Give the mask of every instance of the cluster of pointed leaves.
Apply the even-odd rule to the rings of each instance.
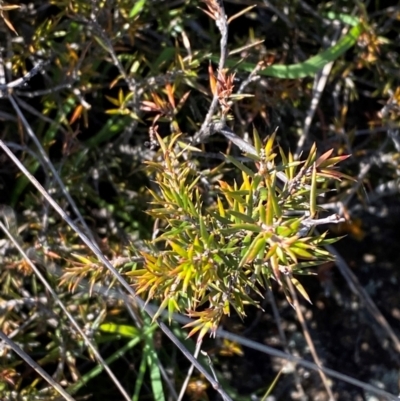
[[[325,184],[331,179],[339,180],[345,176],[335,170],[335,165],[348,156],[330,157],[330,151],[317,158],[316,147],[312,148],[307,159],[302,162],[295,162],[291,154],[287,156],[281,151],[281,165],[275,166],[274,135],[263,145],[255,131],[255,146],[258,155],[247,154],[254,162],[254,170],[231,157],[226,157],[241,173],[241,184],[219,181],[219,193],[216,197],[214,206],[204,208],[198,186],[199,178],[181,156],[187,150],[181,150],[176,146],[178,137],[173,137],[168,144],[159,138],[163,158],[163,162],[149,162],[149,168],[155,173],[159,191],[150,190],[153,200],[149,213],[163,223],[163,233],[149,244],[149,250],[142,253],[144,264],[128,274],[134,277],[137,293],[146,295],[148,300],[159,300],[160,306],[157,315],[167,309],[171,319],[173,312],[184,312],[196,319],[187,326],[193,327],[189,335],[199,332],[200,339],[209,331],[214,334],[223,315],[229,315],[232,307],[243,318],[246,304],[258,305],[254,295],[262,296],[262,289],[271,285],[271,279],[280,283],[290,302],[287,280],[291,280],[299,292],[308,300],[308,294],[293,274],[309,274],[312,267],[331,260],[331,255],[324,249],[324,245],[333,241],[325,238],[325,234],[315,235],[310,232],[301,234],[303,221],[308,217],[316,217],[318,212],[317,197],[327,191]]]

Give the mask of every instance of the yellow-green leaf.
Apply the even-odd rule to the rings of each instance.
[[[139,336],[140,334],[139,330],[135,327],[130,325],[117,324],[109,323],[104,323],[99,326],[99,329],[104,332],[116,334],[119,334],[123,336],[131,338],[134,337]]]
[[[301,284],[296,278],[292,277],[291,276],[291,281],[296,288],[299,293],[311,304],[313,304],[312,303],[307,293],[304,288]]]

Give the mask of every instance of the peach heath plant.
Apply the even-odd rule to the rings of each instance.
[[[287,278],[291,281],[300,293],[309,301],[308,294],[294,275],[312,274],[311,268],[333,259],[323,246],[336,240],[326,239],[326,234],[313,234],[313,228],[319,224],[343,221],[336,215],[318,219],[317,198],[329,190],[327,184],[331,179],[340,180],[346,176],[336,170],[336,164],[349,156],[331,157],[331,150],[317,158],[317,150],[314,145],[305,161],[294,161],[291,152],[287,155],[279,148],[281,163],[276,165],[277,153],[274,153],[274,134],[269,138],[264,146],[255,130],[254,136],[255,150],[254,154],[245,153],[255,168],[249,167],[231,156],[226,156],[226,160],[234,165],[241,174],[241,181],[230,183],[219,180],[214,204],[206,207],[201,194],[199,174],[192,169],[192,164],[183,156],[188,150],[178,146],[178,134],[162,141],[156,133],[161,148],[162,162],[148,162],[148,169],[154,174],[158,190],[149,190],[153,199],[149,213],[158,220],[162,233],[148,244],[148,249],[142,252],[143,264],[127,274],[134,278],[135,286],[138,294],[146,295],[147,301],[158,300],[160,304],[156,317],[166,308],[171,319],[173,312],[183,312],[196,319],[186,326],[192,328],[189,335],[199,332],[200,339],[209,331],[214,334],[222,317],[230,314],[231,308],[244,318],[246,305],[259,305],[254,295],[263,296],[263,291],[274,280],[280,285],[291,303]]]

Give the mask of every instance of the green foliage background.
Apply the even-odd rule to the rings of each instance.
[[[162,166],[168,152],[154,145],[156,132],[169,144],[170,136],[180,134],[181,150],[202,124],[212,99],[209,64],[215,72],[220,53],[219,33],[214,21],[198,8],[207,8],[203,2],[150,0],[70,1],[28,1],[13,8],[0,2],[0,66],[4,84],[19,79],[40,63],[40,72],[10,91],[25,119],[26,125],[3,91],[0,100],[0,137],[65,210],[86,230],[75,214],[46,159],[46,154],[74,201],[99,248],[133,284],[155,234],[166,227],[162,212],[145,213],[160,194],[158,184],[172,184],[146,166]],[[262,2],[230,22],[227,66],[236,77],[227,122],[239,137],[252,136],[255,127],[262,140],[279,128],[275,140],[283,150],[276,165],[285,166],[284,155],[295,152],[314,95],[313,86],[315,74],[330,62],[334,62],[302,148],[305,160],[315,141],[319,156],[334,148],[334,156],[353,155],[341,163],[342,172],[359,178],[356,183],[346,179],[322,185],[330,203],[340,205],[340,211],[350,218],[354,205],[365,204],[366,192],[371,200],[398,194],[390,183],[398,183],[398,139],[385,134],[398,128],[400,95],[398,34],[399,7],[377,2],[302,2],[288,0],[271,2],[273,9]],[[134,328],[122,301],[104,295],[106,289],[116,285],[112,276],[81,243],[76,235],[49,206],[5,154],[1,152],[0,201],[3,219],[33,261],[39,266],[79,323],[86,328],[106,357],[123,355],[141,367],[133,372],[115,368],[126,389],[138,399],[145,396],[163,399],[165,391],[154,358],[173,366],[168,354],[153,345],[153,324],[142,316],[142,325]],[[82,387],[95,382],[102,369],[93,368],[93,357],[40,282],[9,240],[4,237],[0,241],[0,328],[73,394],[96,394],[96,387]],[[191,153],[189,159],[179,159],[178,172],[189,181],[179,191],[197,190],[202,196],[196,207],[218,208],[216,195],[221,181],[231,183],[230,192],[238,192],[248,170],[236,161],[242,157],[241,151],[217,135]],[[1,350],[0,399],[54,399],[56,393],[9,350]],[[229,18],[253,3],[241,0],[224,2]],[[115,397],[115,390],[100,383],[102,397]],[[256,67],[260,78],[241,87]],[[43,148],[41,153],[27,129],[27,123]],[[357,233],[355,224],[336,234]],[[173,374],[180,384],[184,363]],[[233,214],[236,224],[254,224]],[[206,400],[206,390],[189,393]],[[242,194],[235,194],[239,204],[246,197]],[[239,302],[238,313],[244,315],[244,306]],[[243,291],[249,304],[255,300]],[[169,304],[170,313],[180,308]],[[191,179],[199,181],[189,189]],[[178,237],[169,233],[171,242]],[[362,167],[370,163],[364,175]],[[252,391],[264,392],[262,386]]]

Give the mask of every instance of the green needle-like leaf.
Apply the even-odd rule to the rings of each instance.
[[[311,304],[313,304],[312,303],[307,293],[304,288],[301,284],[296,278],[292,277],[291,276],[291,280],[293,284],[302,296]]]
[[[253,241],[247,251],[244,255],[239,264],[240,267],[246,264],[246,263],[250,263],[265,249],[266,243],[266,239],[263,233],[260,233]]]
[[[233,164],[238,168],[249,176],[253,178],[255,174],[253,171],[235,158],[229,155],[225,155],[226,159]]]

